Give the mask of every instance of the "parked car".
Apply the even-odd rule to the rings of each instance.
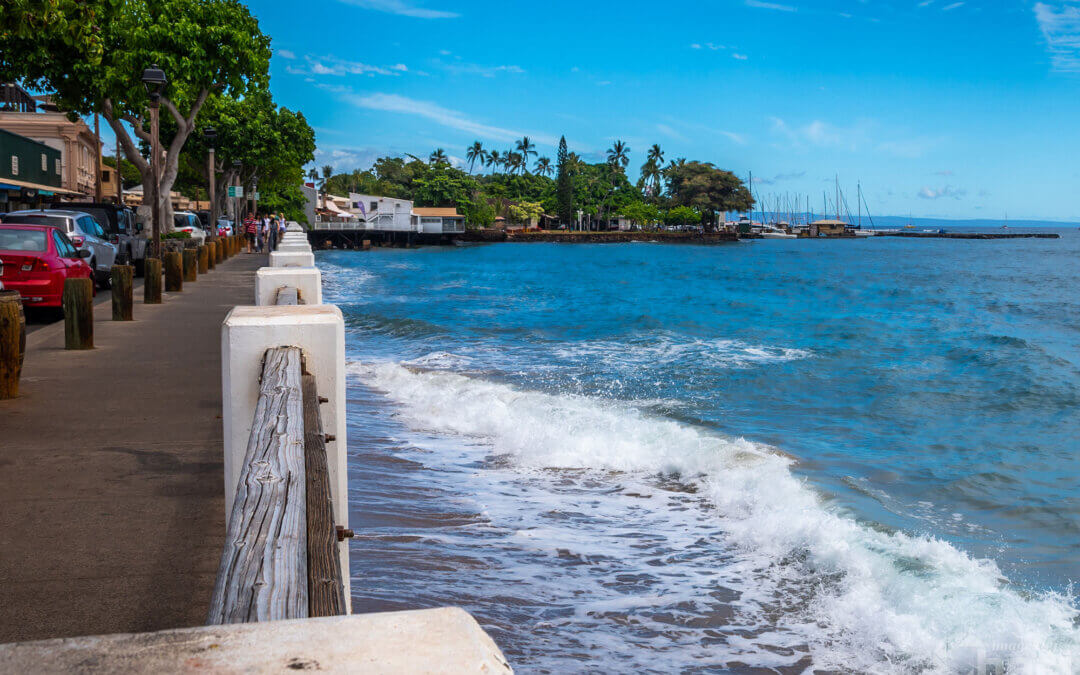
[[[117,246],[117,264],[133,264],[137,276],[143,276],[145,259],[148,251],[148,240],[143,232],[142,224],[136,222],[136,212],[129,207],[108,203],[79,202],[54,204],[53,208],[81,211],[94,217],[104,230],[110,242]]]
[[[233,233],[233,224],[231,220],[224,218],[219,218],[217,223],[218,227],[218,236],[231,236]]]
[[[72,242],[59,228],[42,224],[9,224],[5,222],[0,227],[0,273],[5,288],[20,292],[25,306],[61,307],[64,282],[69,278],[92,278],[93,272],[85,260],[93,254],[88,248],[77,249]]]
[[[111,282],[111,268],[115,262],[118,248],[107,240],[105,232],[93,216],[79,211],[55,209],[17,211],[4,214],[2,223],[45,225],[59,228],[76,248],[89,251],[90,266],[93,271],[96,284],[101,288],[108,288]]]
[[[184,211],[174,213],[174,230],[179,231],[186,232],[201,245],[205,242],[206,237],[206,233],[197,215],[191,212]]]

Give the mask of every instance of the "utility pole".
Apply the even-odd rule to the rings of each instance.
[[[102,182],[101,169],[102,157],[99,118],[99,113],[95,112],[94,117],[95,153],[95,158],[96,164],[94,173],[95,177],[95,203],[101,203],[103,199],[102,192]]]

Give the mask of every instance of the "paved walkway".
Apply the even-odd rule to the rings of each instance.
[[[0,642],[107,633],[146,631],[203,624],[224,542],[220,325],[231,306],[253,303],[254,270],[266,263],[266,256],[239,254],[156,306],[144,306],[137,292],[133,323],[112,322],[109,303],[95,305],[95,351],[73,352],[63,350],[63,322],[30,333],[19,399],[0,402]]]

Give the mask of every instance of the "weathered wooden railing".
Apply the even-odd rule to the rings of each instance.
[[[326,450],[337,434],[325,434],[321,404],[331,401],[318,394],[315,374],[308,371],[307,355],[312,357],[335,402],[330,408],[343,404],[336,377],[327,378],[329,362],[338,369],[341,318],[337,308],[307,308],[309,302],[321,306],[321,277],[316,267],[293,267],[289,254],[311,255],[310,248],[294,231],[286,234],[279,249],[293,249],[274,264],[279,252],[271,253],[271,267],[258,270],[256,282],[256,306],[274,305],[240,320],[237,307],[227,320],[223,347],[227,373],[222,387],[226,402],[226,469],[227,483],[226,502],[230,505],[225,546],[208,616],[209,625],[340,615],[347,612],[347,578],[343,576],[343,555],[338,543],[352,532],[335,523],[335,513],[346,519],[345,496],[332,494],[332,477],[344,483],[343,458],[338,444],[333,470]],[[238,365],[262,357],[257,389],[249,385],[257,374]],[[245,440],[236,427],[250,416],[251,424]],[[342,409],[331,410],[331,428],[341,423]]]
[[[226,542],[212,598],[208,624],[222,624],[344,614],[345,605],[338,549],[339,530],[335,527],[324,433],[314,375],[305,372],[302,351],[294,346],[267,349],[262,367],[259,395],[227,527]]]

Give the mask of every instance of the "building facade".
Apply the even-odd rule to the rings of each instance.
[[[53,147],[0,128],[0,213],[27,208],[35,208],[50,200],[58,193],[63,193],[61,153]]]
[[[48,97],[33,97],[16,85],[4,84],[2,98],[10,100],[0,107],[0,129],[34,140],[49,146],[60,152],[60,165],[61,187],[73,193],[76,198],[91,199],[95,197],[95,178],[100,158],[100,146],[91,128],[82,119],[70,120],[66,113],[58,111]]]

